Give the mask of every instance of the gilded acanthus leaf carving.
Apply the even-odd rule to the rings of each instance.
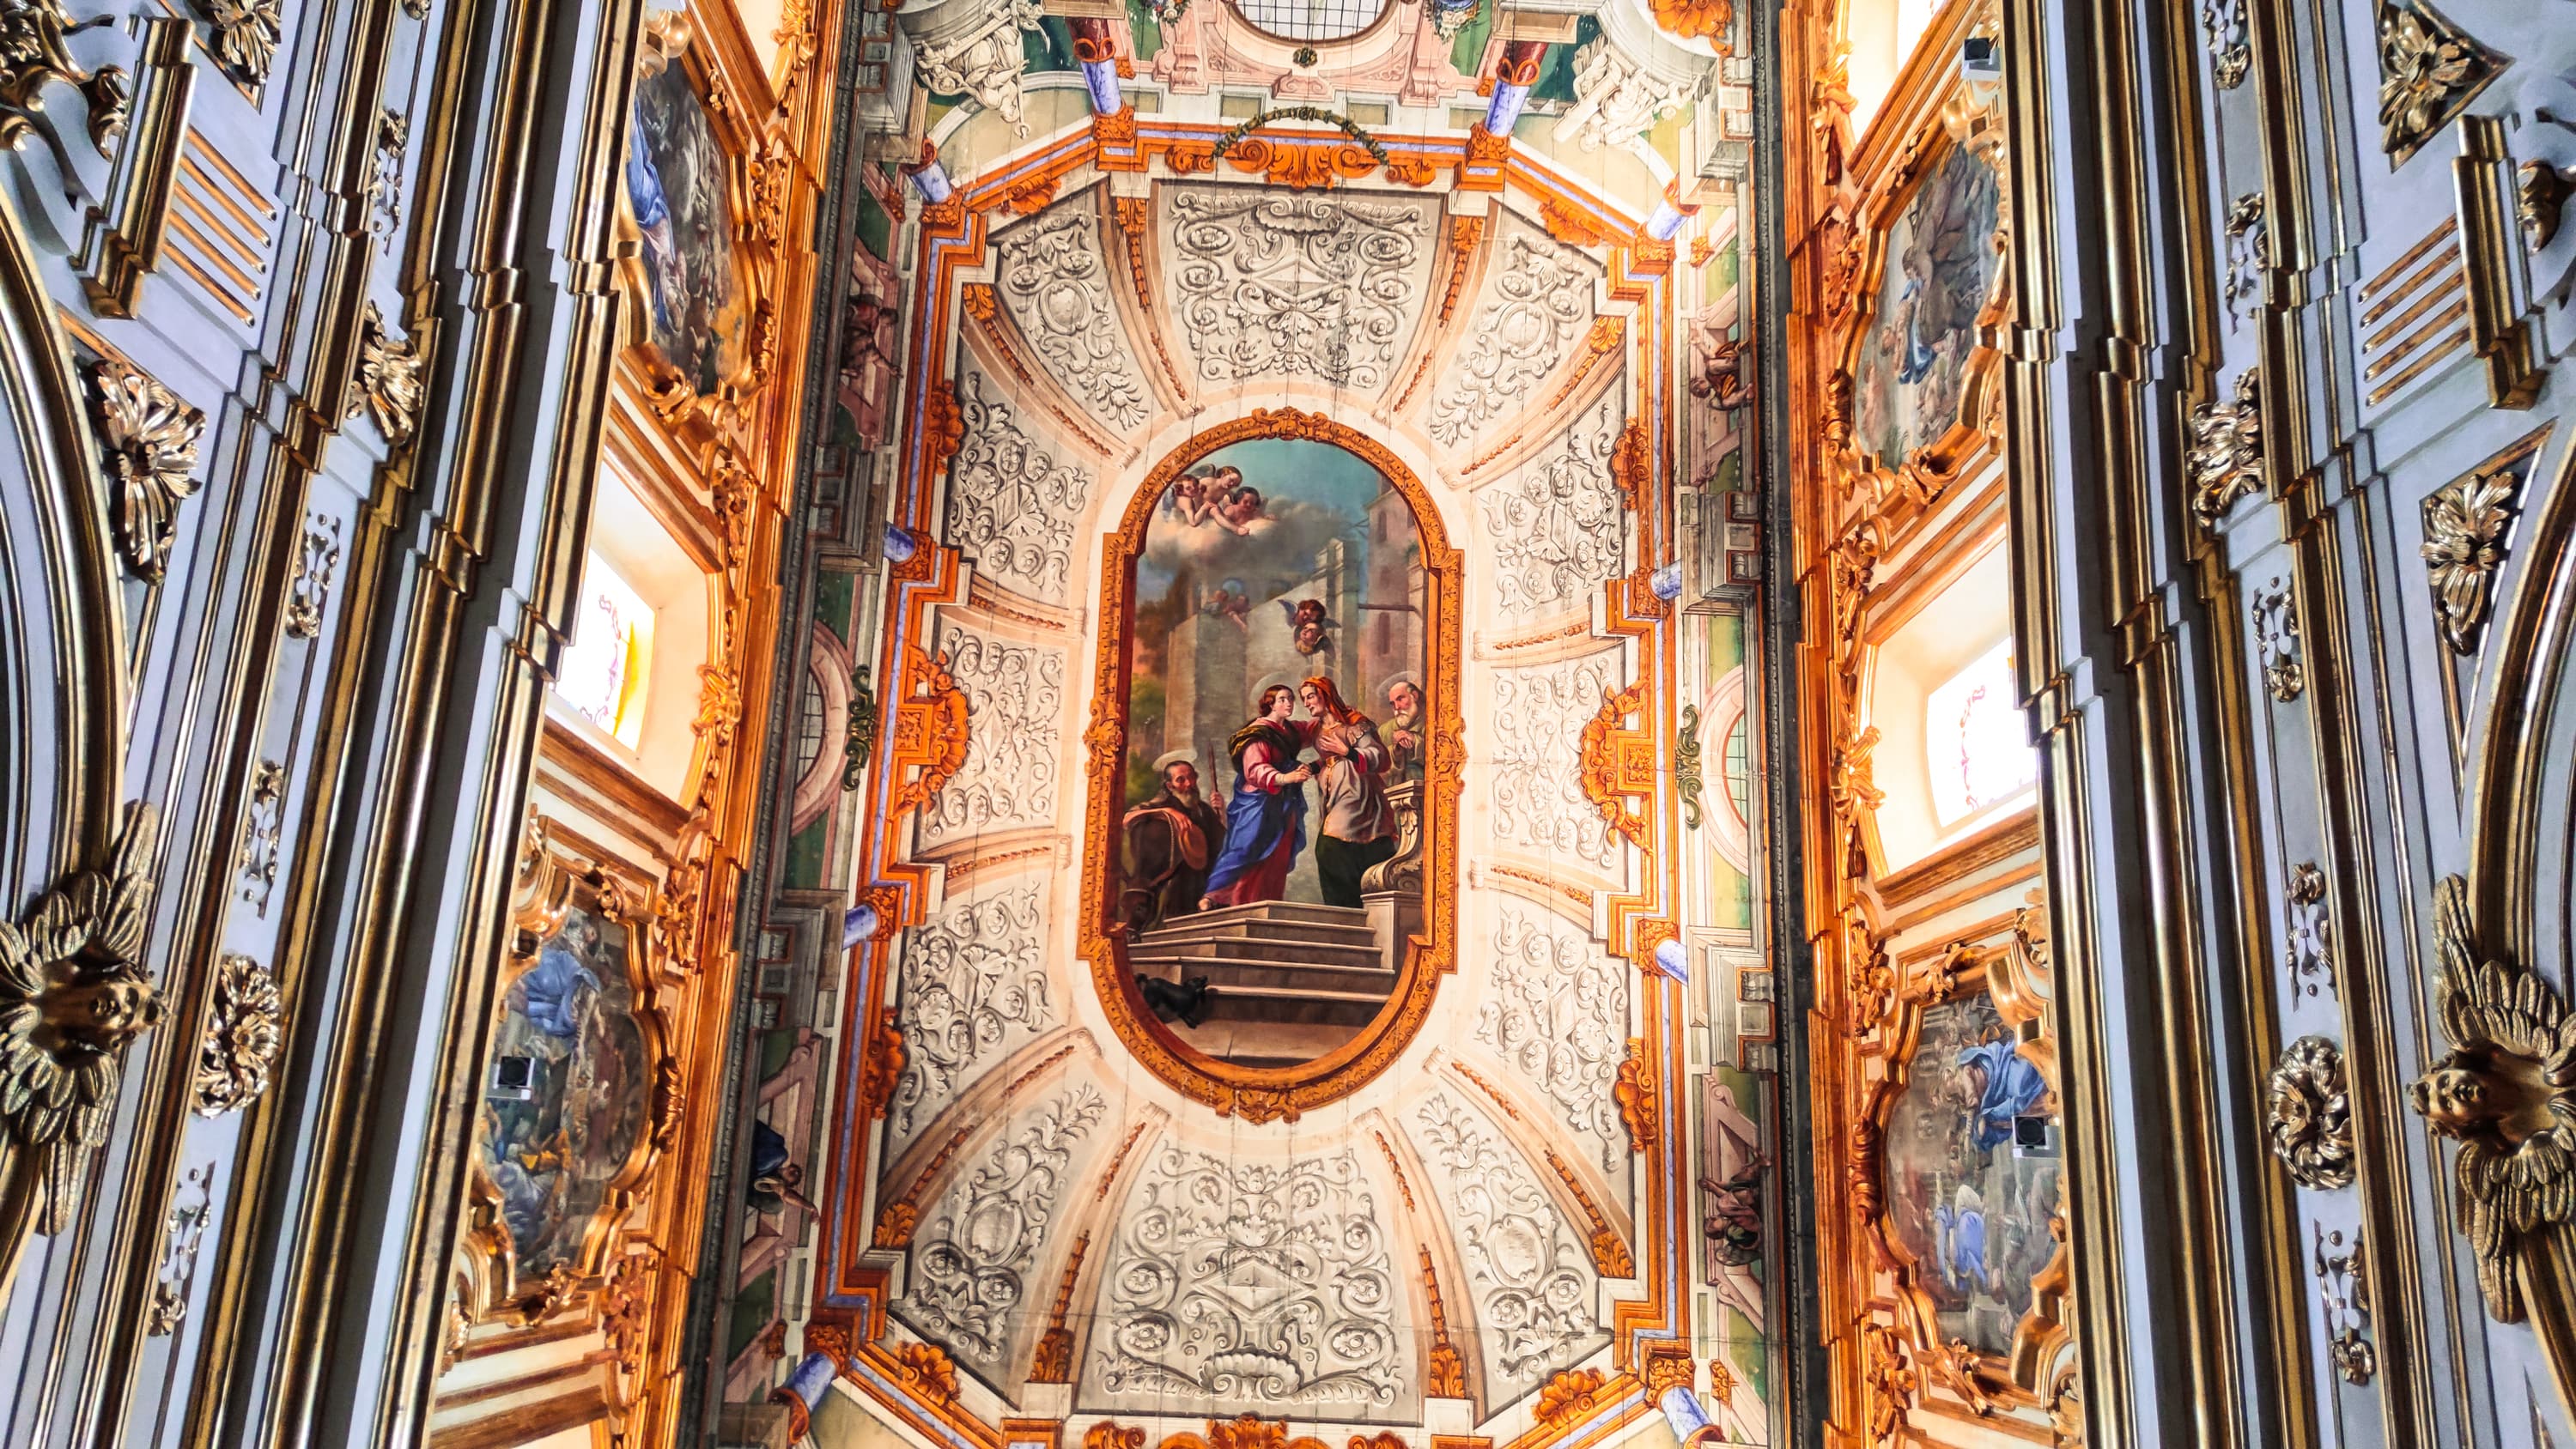
[[[210,1018],[200,1047],[196,1078],[196,1112],[213,1118],[242,1108],[267,1091],[270,1070],[282,1044],[282,1001],[276,980],[266,968],[250,957],[229,953],[218,966]]]
[[[2436,886],[2437,1007],[2452,1049],[2409,1088],[2410,1100],[2433,1130],[2460,1142],[2454,1166],[2457,1218],[2477,1257],[2481,1287],[2489,1312],[2501,1322],[2521,1322],[2526,1312],[2516,1260],[2523,1235],[2576,1220],[2576,1016],[2553,987],[2515,962],[2479,954],[2464,878],[2451,875]]]
[[[251,85],[263,84],[269,76],[282,35],[282,0],[212,0],[205,10],[214,29],[213,50],[226,66]]]
[[[2213,402],[2195,407],[2191,420],[2192,441],[2190,456],[2193,512],[2204,528],[2215,529],[2236,501],[2261,490],[2263,454],[2259,375],[2251,367],[2237,377],[2229,403]]]
[[[148,376],[117,360],[99,362],[92,374],[94,412],[106,450],[105,461],[117,500],[116,523],[120,544],[134,573],[156,583],[163,575],[175,529],[177,505],[197,490],[198,442],[205,425],[204,415]]]
[[[2381,76],[2378,113],[2383,132],[2383,149],[2395,164],[2401,163],[2448,124],[2510,60],[2478,43],[2445,16],[2420,0],[2381,0],[2377,20],[2378,54]]]
[[[2425,538],[2419,552],[2428,565],[2428,577],[2444,638],[2455,653],[2474,653],[2488,609],[2491,579],[2505,558],[2504,545],[2517,479],[2511,465],[2454,480],[2426,498],[2422,506]]]
[[[42,1174],[38,1231],[58,1234],[70,1225],[74,1201],[92,1151],[104,1143],[114,1114],[124,1050],[136,1036],[158,1024],[164,1011],[159,994],[138,967],[155,887],[150,873],[158,812],[147,802],[127,805],[123,825],[105,869],[80,871],[45,895],[20,925],[0,920],[0,1120]]]
[[[2211,61],[2213,79],[2220,90],[2231,90],[2242,84],[2250,69],[2251,51],[2248,36],[2248,14],[2245,0],[2202,0],[2201,20]]]

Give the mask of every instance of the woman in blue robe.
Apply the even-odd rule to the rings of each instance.
[[[2018,1053],[2011,1039],[1991,1040],[1961,1052],[1957,1060],[1967,1090],[1962,1094],[1974,1103],[1970,1128],[1972,1146],[1981,1154],[2012,1139],[2016,1119],[2030,1113],[2047,1096],[2048,1087],[2036,1065]]]

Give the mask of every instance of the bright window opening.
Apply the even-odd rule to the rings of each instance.
[[[1336,40],[1353,36],[1368,28],[1385,10],[1385,0],[1235,0],[1235,8],[1254,28],[1279,39],[1312,42]]]
[[[595,551],[586,558],[581,605],[571,643],[565,652],[556,691],[579,713],[632,750],[641,738],[650,667],[655,614],[636,590]]]
[[[2017,705],[2011,644],[2006,640],[1930,692],[1924,709],[1927,759],[1936,820],[1942,829],[2028,792],[2036,783],[2036,756],[2027,743],[2025,722]]]

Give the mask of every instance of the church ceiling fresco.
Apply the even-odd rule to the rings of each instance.
[[[882,735],[855,797],[855,897],[833,1084],[809,1167],[820,1231],[800,1340],[884,1421],[939,1443],[1212,1441],[1285,1432],[1537,1444],[1619,1439],[1691,1386],[1734,1442],[1769,1442],[1760,1273],[1706,1257],[1685,1104],[1700,986],[1681,940],[1686,864],[1709,846],[1654,783],[1673,754],[1682,662],[1674,477],[1710,406],[1677,367],[1735,191],[1708,172],[1709,138],[1724,131],[1708,46],[1655,39],[1646,13],[1549,19],[1543,42],[1403,4],[1311,58],[1205,0],[1113,24],[951,3],[919,28],[933,146],[906,162],[920,216],[886,519]],[[1693,1286],[1740,1275],[1712,1325]],[[1258,81],[1264,118],[1215,93]],[[1740,1123],[1767,1112],[1749,1075]]]

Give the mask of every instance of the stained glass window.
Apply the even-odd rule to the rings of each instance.
[[[640,739],[655,614],[638,593],[596,552],[587,555],[582,598],[571,641],[564,654],[556,691],[581,714],[631,749]]]
[[[2028,744],[2024,718],[2018,707],[2010,641],[2004,641],[1933,690],[1927,699],[1925,725],[1930,782],[1936,819],[1942,829],[2028,791],[2036,782],[2036,756]]]

